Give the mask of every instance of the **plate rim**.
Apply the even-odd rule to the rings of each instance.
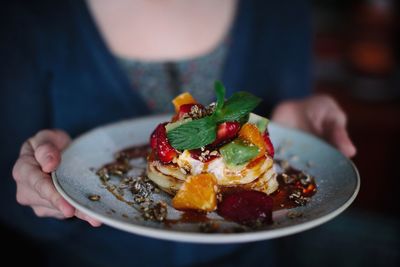
[[[62,197],[75,208],[85,213],[95,219],[111,227],[139,235],[159,239],[174,241],[191,243],[214,244],[227,244],[251,242],[264,240],[291,235],[311,229],[331,220],[336,217],[348,208],[355,199],[359,192],[361,182],[359,173],[353,161],[343,156],[350,164],[355,175],[356,181],[355,188],[351,196],[339,207],[333,211],[320,217],[304,222],[298,224],[276,229],[237,233],[207,233],[185,232],[181,231],[153,228],[111,218],[87,208],[76,201],[64,190],[57,177],[56,170],[51,173],[52,180],[55,187]],[[131,119],[122,120],[96,127],[76,137],[67,148],[74,143],[97,130],[117,126],[118,124],[129,123],[141,120],[146,120],[165,117],[167,114],[161,115],[154,115]],[[275,126],[283,128],[303,134],[310,135],[310,134],[300,130],[283,126],[273,122],[270,122]],[[318,139],[336,150],[333,146],[316,136],[311,136]]]

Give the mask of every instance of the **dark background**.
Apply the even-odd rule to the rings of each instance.
[[[400,266],[399,188],[400,184],[399,166],[400,162],[400,37],[399,1],[382,0],[356,1],[314,1],[314,18],[315,92],[320,93],[327,93],[335,97],[347,114],[349,131],[359,152],[353,160],[359,171],[361,178],[361,186],[359,194],[352,206],[341,215],[327,224],[307,232],[278,240],[284,250],[282,257],[285,266],[368,266]],[[285,251],[297,250],[294,256],[285,257]]]
[[[361,175],[361,188],[358,196],[352,206],[341,215],[330,222],[309,231],[272,241],[280,248],[278,258],[281,266],[399,266],[400,237],[398,209],[399,202],[400,128],[400,51],[399,9],[394,0],[341,1],[313,1],[315,37],[314,41],[315,69],[315,92],[320,93],[327,93],[335,97],[348,115],[349,132],[358,150],[354,161]],[[10,229],[0,227],[0,235],[6,247],[2,252],[3,261],[10,259],[15,264],[29,261],[31,266],[42,265],[41,256],[35,248],[41,244],[36,244]],[[24,257],[9,257],[13,251]]]

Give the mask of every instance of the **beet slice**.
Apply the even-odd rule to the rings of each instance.
[[[228,220],[236,222],[243,225],[252,226],[257,226],[272,223],[272,219],[273,199],[266,194],[258,191],[250,190],[242,190],[244,191],[233,192],[224,194],[222,200],[218,205],[218,214]]]

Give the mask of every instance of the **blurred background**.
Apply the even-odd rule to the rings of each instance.
[[[315,91],[319,93],[327,93],[335,97],[347,114],[350,134],[359,152],[353,160],[359,170],[361,178],[361,186],[359,194],[352,206],[336,219],[322,226],[307,232],[278,240],[284,251],[296,251],[292,257],[283,257],[285,266],[330,266],[400,266],[400,250],[399,197],[400,176],[398,166],[400,159],[400,28],[399,10],[400,1],[394,0],[322,0],[313,2],[313,14],[315,38],[314,42],[315,70]]]
[[[360,193],[352,206],[340,216],[328,223],[309,231],[272,241],[277,243],[279,263],[283,266],[355,266],[400,266],[400,229],[398,208],[400,195],[399,190],[400,142],[400,37],[399,0],[313,0],[315,38],[314,43],[315,77],[315,91],[319,93],[327,93],[335,97],[348,115],[349,132],[359,151],[354,161],[359,170],[362,180]],[[39,265],[40,257],[31,243],[10,230],[0,227],[0,235],[9,245],[3,253],[7,254],[12,251],[23,251],[26,259],[30,259],[31,265]],[[13,258],[14,263],[22,260]]]
[[[390,218],[397,216],[398,207],[396,199],[400,176],[397,167],[400,161],[400,142],[399,138],[400,130],[400,22],[398,9],[400,2],[392,0],[332,1],[314,1],[314,17],[315,39],[314,43],[315,63],[315,92],[327,93],[333,95],[345,110],[348,116],[349,131],[358,149],[357,155],[354,159],[362,178],[362,185],[360,193],[353,207],[361,211],[374,212],[381,216]]]

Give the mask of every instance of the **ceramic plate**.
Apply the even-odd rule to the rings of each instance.
[[[201,232],[199,223],[180,223],[168,224],[145,220],[137,210],[118,199],[105,189],[95,171],[104,164],[113,161],[114,153],[124,148],[147,143],[150,134],[157,124],[164,121],[168,121],[171,116],[153,116],[119,122],[94,129],[74,140],[68,148],[63,152],[61,165],[52,175],[53,181],[57,189],[64,198],[75,207],[107,225],[132,233],[155,238],[178,241],[202,243],[236,243],[269,239],[297,233],[325,223],[341,213],[352,203],[358,193],[360,182],[358,173],[353,163],[331,146],[319,139],[308,134],[296,130],[285,128],[273,123],[269,125],[270,136],[274,145],[278,151],[277,157],[288,160],[293,166],[310,174],[315,177],[318,190],[309,203],[305,206],[289,210],[281,210],[273,213],[273,224],[257,230],[247,230],[243,232],[217,233],[207,233]],[[168,219],[175,219],[180,216],[179,212],[171,207],[171,198],[163,193],[152,194],[155,200],[164,200],[168,205]],[[218,221],[221,229],[231,229],[238,225],[224,220],[213,212],[209,217]],[[133,175],[141,172],[141,167],[146,163],[138,161],[133,164],[136,168],[131,171]],[[100,201],[91,201],[88,197],[94,195],[100,196]],[[303,216],[288,216],[288,212],[299,214]],[[124,196],[129,200],[129,195]]]

